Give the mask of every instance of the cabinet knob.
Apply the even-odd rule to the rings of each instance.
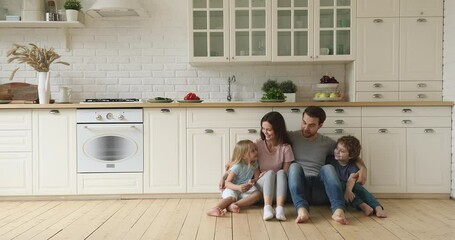
[[[344,109],[335,109],[334,112],[337,113],[344,113]]]
[[[300,111],[300,109],[296,108],[291,108],[291,112],[294,113],[299,113]]]
[[[373,96],[371,97],[376,98],[382,98],[382,94],[373,94]]]
[[[426,22],[427,22],[427,20],[423,18],[419,18],[418,20],[417,18],[417,22],[421,23]]]
[[[59,110],[57,110],[53,109],[55,110],[50,110],[49,113],[51,114],[55,114],[53,115],[58,114],[60,113]]]
[[[334,132],[336,134],[343,134],[344,132],[344,130],[342,129],[335,129]]]
[[[383,85],[380,83],[374,83],[373,86],[373,88],[381,88]]]
[[[212,129],[205,129],[205,133],[214,133],[214,130]]]
[[[388,130],[386,129],[380,129],[379,128],[378,133],[388,133]]]
[[[427,84],[423,83],[418,83],[417,86],[419,88],[423,88],[427,87]]]
[[[257,130],[255,129],[248,129],[248,133],[253,134],[257,133]]]
[[[227,108],[226,110],[225,108],[225,111],[231,113],[235,112],[235,110],[231,108]]]
[[[344,124],[344,120],[335,120],[334,123],[337,124]]]
[[[402,113],[412,113],[412,109],[409,109],[405,108],[407,109],[402,109]]]
[[[170,111],[170,109],[161,109],[160,112],[163,113],[169,113]]]
[[[373,22],[376,23],[381,23],[384,21],[381,19],[374,19]]]
[[[434,133],[435,132],[434,129],[426,129],[425,128],[424,133]]]
[[[402,124],[411,124],[412,122],[412,120],[402,120],[402,122],[401,120]]]
[[[422,99],[422,98],[426,98],[426,94],[417,94],[417,98]]]

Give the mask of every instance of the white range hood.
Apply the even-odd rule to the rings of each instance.
[[[92,5],[86,13],[90,16],[96,18],[119,17],[148,17],[148,15],[141,3],[137,0],[95,0],[94,4]]]

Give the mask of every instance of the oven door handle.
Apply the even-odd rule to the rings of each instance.
[[[110,129],[129,128],[138,128],[134,125],[119,125],[117,126],[84,126],[85,129],[99,129],[103,130]]]

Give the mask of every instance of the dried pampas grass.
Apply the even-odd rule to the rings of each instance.
[[[29,65],[39,72],[48,72],[51,64],[54,62],[59,64],[63,64],[69,66],[70,64],[66,62],[59,61],[55,61],[61,57],[61,56],[55,52],[53,48],[48,49],[44,48],[41,48],[34,44],[30,43],[30,48],[24,45],[14,44],[12,48],[8,51],[7,55],[8,59],[7,62],[10,63],[16,61],[19,63],[25,63]],[[12,80],[19,69],[19,68],[14,69],[10,76],[9,80]]]

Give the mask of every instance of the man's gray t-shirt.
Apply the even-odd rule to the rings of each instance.
[[[288,132],[295,158],[295,162],[299,164],[303,167],[306,176],[317,176],[319,173],[321,167],[326,164],[326,158],[333,158],[334,151],[336,144],[334,140],[330,138],[317,133],[317,137],[311,141],[304,138],[300,130]]]

